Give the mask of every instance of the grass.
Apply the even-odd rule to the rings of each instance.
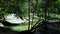
[[[27,25],[24,25],[20,26],[15,26],[10,28],[15,31],[19,31],[28,30],[28,26]]]

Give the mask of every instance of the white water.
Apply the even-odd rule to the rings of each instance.
[[[14,15],[16,14],[8,14],[10,15],[5,16],[5,20],[13,24],[18,24],[26,22],[25,21],[18,17],[18,18]]]

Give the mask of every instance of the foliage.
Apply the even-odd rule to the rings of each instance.
[[[5,15],[8,15],[8,14],[15,13],[17,15],[21,17],[22,16],[22,17],[28,15],[29,7],[28,5],[29,3],[28,3],[28,0],[0,0],[0,14],[1,15],[0,18],[4,17]],[[30,11],[35,12],[35,14],[39,15],[45,12],[45,4],[48,4],[46,5],[47,6],[46,12],[47,11],[47,14],[49,12],[50,13],[60,14],[60,0],[31,0],[31,9],[33,9]],[[47,3],[46,3],[47,2]]]
[[[27,0],[0,0],[0,13],[1,17],[3,15],[4,18],[4,15],[8,15],[9,14],[14,13],[19,16],[20,16],[20,17],[25,15],[27,13],[28,9],[28,5]]]

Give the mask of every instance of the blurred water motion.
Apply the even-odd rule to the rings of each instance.
[[[5,15],[5,19],[8,23],[9,22],[13,24],[18,24],[26,22],[20,18],[15,16],[15,14],[10,14],[6,16]]]

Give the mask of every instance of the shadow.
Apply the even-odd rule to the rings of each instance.
[[[12,26],[21,25],[19,24],[13,24],[9,22],[2,20],[0,20],[0,24],[1,23],[5,26]]]
[[[32,32],[27,30],[23,31],[14,31],[8,28],[2,27],[0,27],[0,34],[32,34]]]

